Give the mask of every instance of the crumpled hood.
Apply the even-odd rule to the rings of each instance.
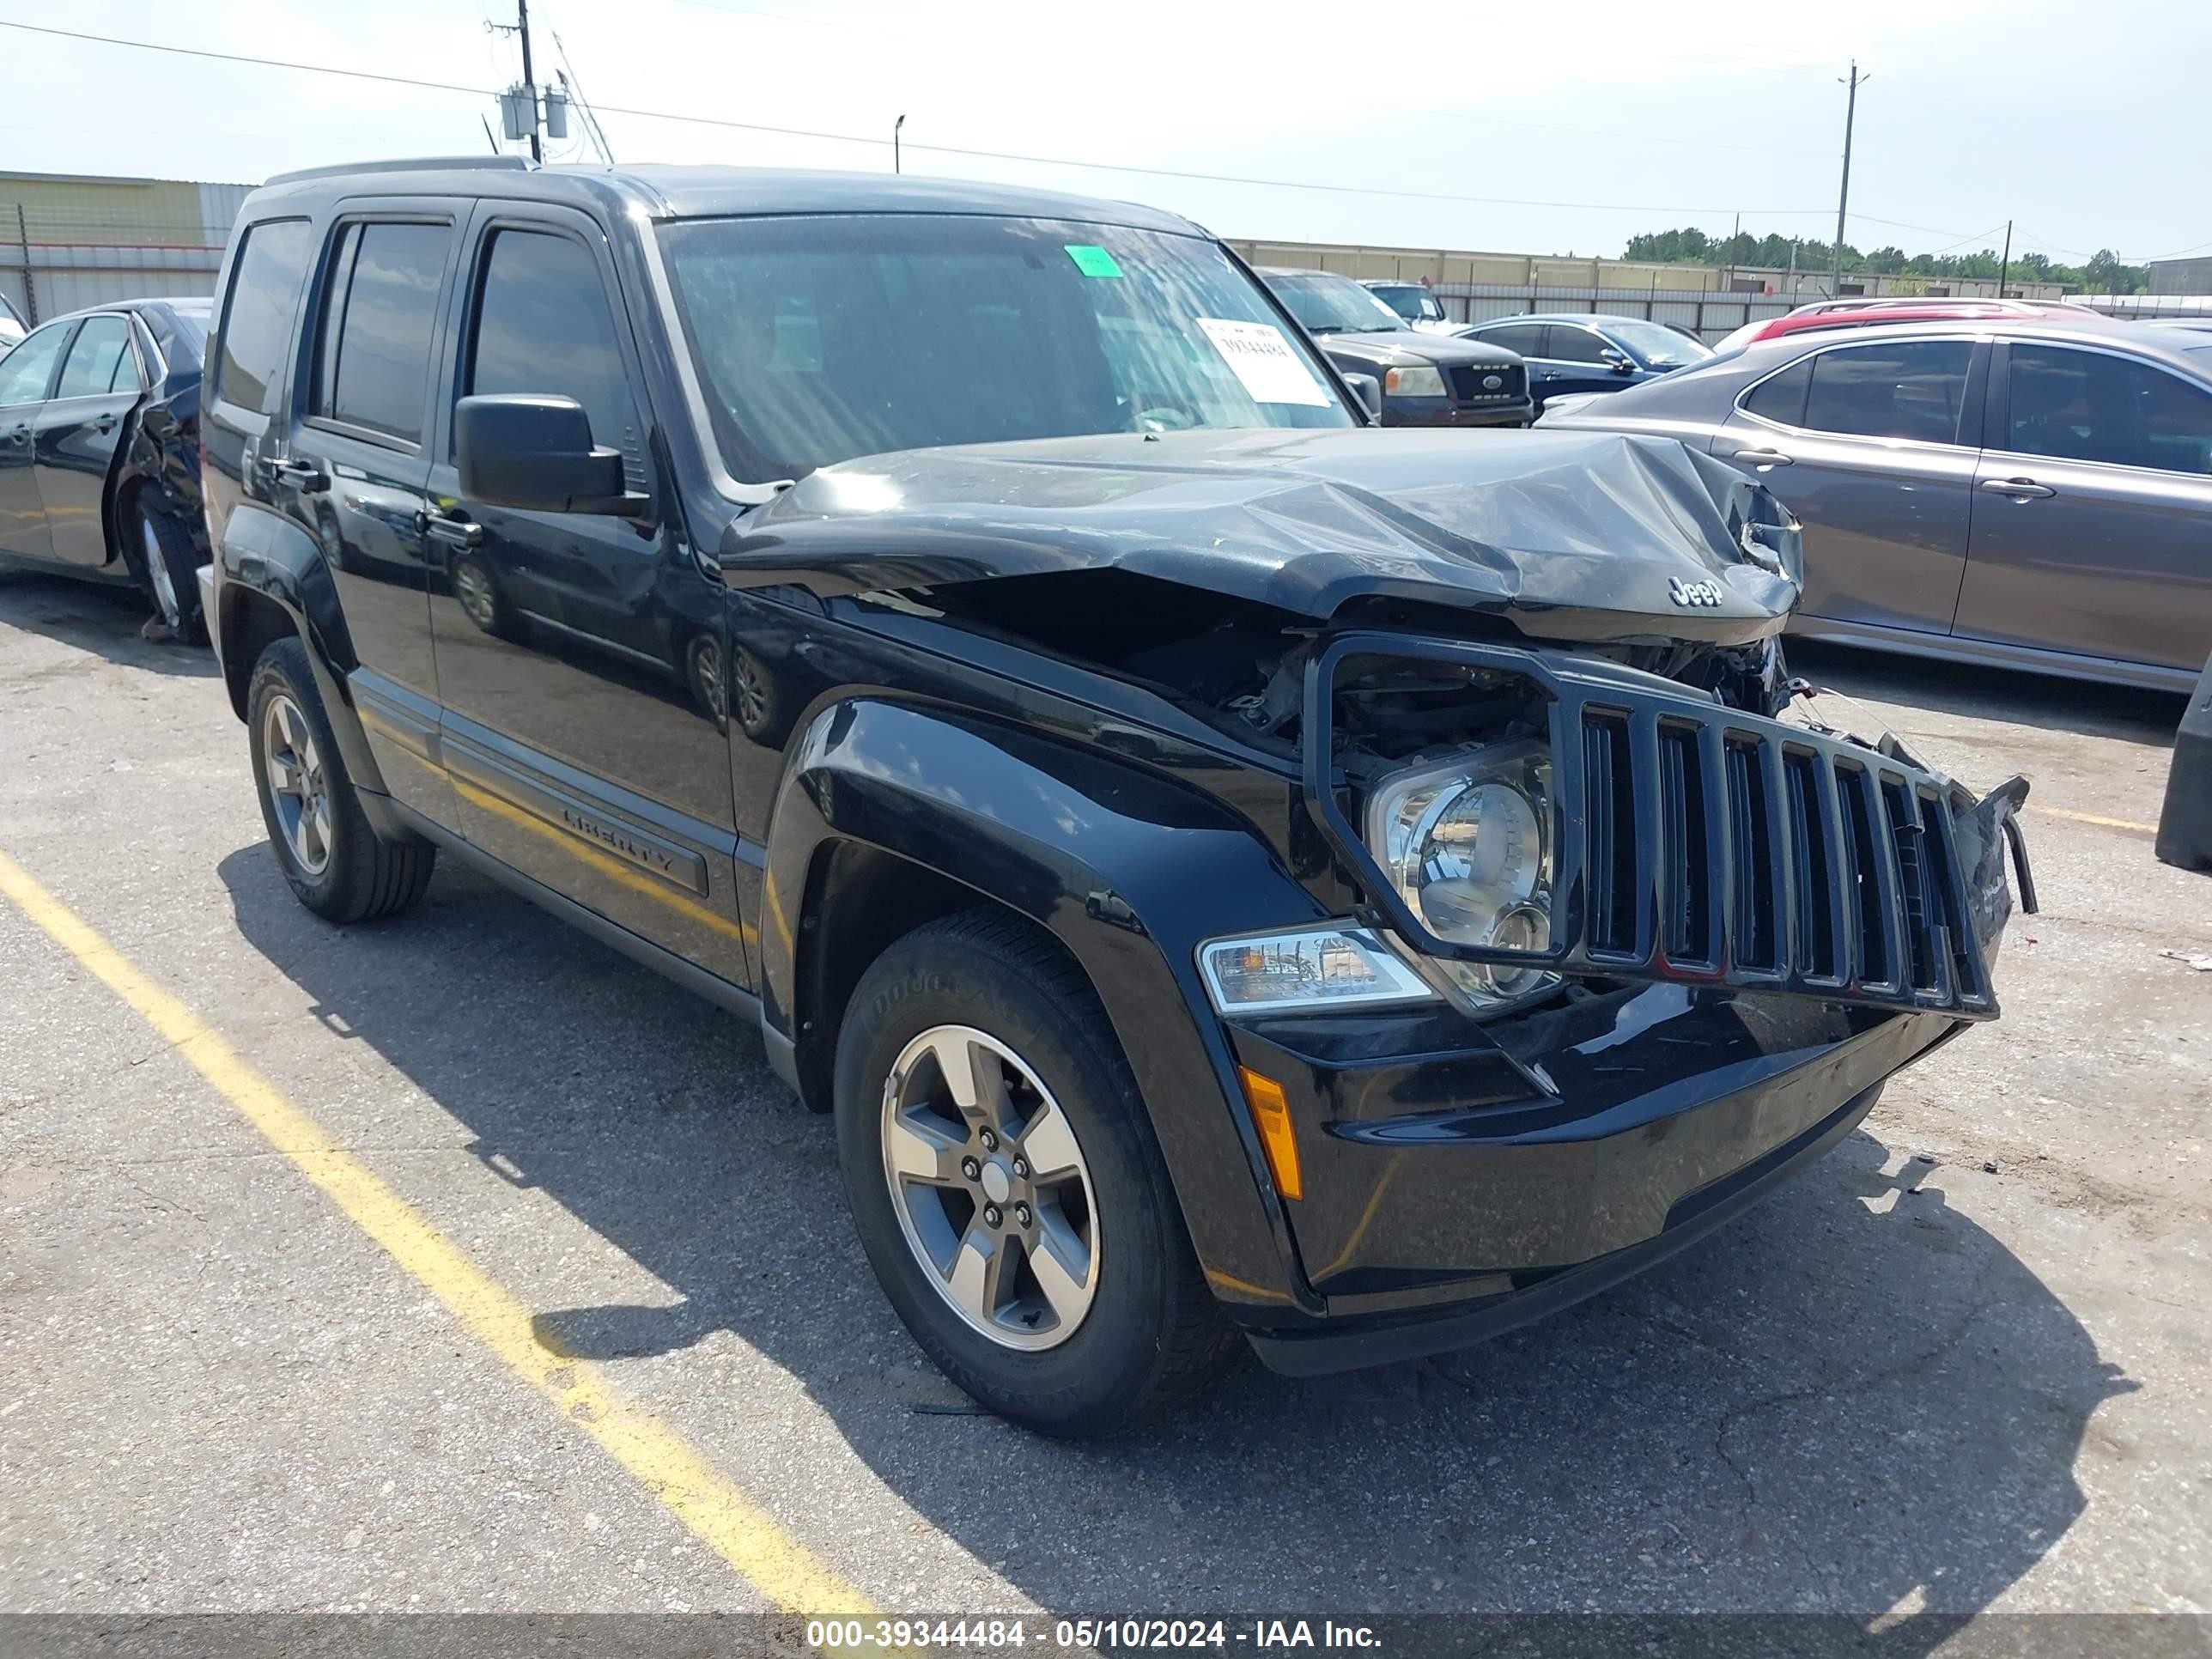
[[[1560,641],[1694,640],[1740,644],[1777,632],[1796,599],[1802,574],[1795,520],[1765,488],[1672,440],[1621,434],[1506,431],[1480,434],[1371,429],[1133,434],[911,451],[868,457],[820,470],[731,526],[721,551],[753,580],[793,580],[824,595],[1109,567],[1249,599],[1322,621],[1361,598],[1408,600],[1503,614],[1529,637]]]

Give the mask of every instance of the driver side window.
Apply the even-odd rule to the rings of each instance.
[[[597,263],[587,248],[563,234],[500,228],[493,233],[483,260],[465,394],[544,394],[571,397],[586,411],[594,443],[622,450],[629,487],[643,492],[648,486],[641,429],[610,304]]]

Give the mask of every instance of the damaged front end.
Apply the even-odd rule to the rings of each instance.
[[[1449,454],[1400,434],[1037,447],[874,461],[871,495],[833,480],[821,494],[868,495],[888,517],[830,515],[858,601],[901,632],[952,628],[955,655],[980,636],[1071,668],[1122,753],[1164,756],[1136,727],[1176,733],[1179,780],[1211,779],[1295,886],[1204,933],[1179,915],[1142,917],[1142,929],[1197,982],[1179,984],[1279,1219],[1284,1285],[1218,1277],[1217,1288],[1268,1363],[1290,1372],[1330,1370],[1456,1346],[1590,1293],[1702,1236],[1853,1131],[1894,1073],[1996,1010],[1996,952],[2014,900],[2033,909],[2014,779],[1980,799],[1886,737],[1865,741],[1817,720],[1778,643],[1802,577],[1796,525],[1764,488],[1670,441],[1525,440]],[[821,498],[764,515],[750,554],[812,542]]]
[[[1305,665],[1303,776],[1308,805],[1379,921],[1479,1012],[1525,1002],[1571,977],[1666,980],[1817,996],[1826,1000],[1990,1018],[1997,1012],[1989,963],[2010,907],[1996,856],[2027,786],[2017,779],[1984,799],[1917,764],[1893,740],[1877,747],[1812,725],[1790,724],[1614,665],[1510,647],[1367,633],[1337,635]],[[1439,671],[1487,712],[1489,729],[1455,752],[1393,759],[1340,732],[1340,711],[1378,677],[1391,680],[1413,664]]]

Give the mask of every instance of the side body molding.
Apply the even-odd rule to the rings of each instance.
[[[1320,1308],[1305,1283],[1236,1079],[1235,1062],[1196,974],[1195,945],[1221,934],[1325,919],[1315,899],[1282,868],[1261,836],[1219,805],[1131,760],[981,720],[886,701],[856,699],[826,707],[793,744],[771,817],[763,890],[761,990],[764,1034],[771,1052],[836,1040],[804,1004],[805,936],[813,929],[818,884],[836,847],[851,843],[892,854],[1009,906],[1053,932],[1087,973],[1122,1044],[1151,1115],[1199,1258],[1218,1296],[1256,1319]]]

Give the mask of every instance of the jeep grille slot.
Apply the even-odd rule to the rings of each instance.
[[[1609,712],[1585,711],[1583,737],[1587,834],[1587,869],[1590,896],[1590,948],[1595,951],[1633,955],[1640,953],[1636,923],[1637,862],[1635,803],[1630,783],[1632,771],[1626,718]]]
[[[1947,952],[1953,976],[1947,988],[1949,996],[1967,1003],[1986,1002],[1991,994],[1985,966],[1977,949],[1966,902],[1963,871],[1957,850],[1950,802],[1939,793],[1925,790],[1917,793],[1923,830],[1921,841],[1929,914],[1939,951]]]
[[[1893,863],[1894,851],[1885,837],[1876,837],[1873,780],[1862,768],[1840,766],[1834,769],[1844,828],[1844,842],[1847,918],[1851,957],[1857,965],[1857,977],[1870,984],[1893,986],[1899,983],[1894,946],[1896,929],[1891,926],[1894,878],[1886,870],[1885,857]]]
[[[1739,967],[1776,972],[1784,967],[1776,951],[1778,910],[1771,878],[1776,872],[1766,773],[1761,763],[1759,744],[1731,733],[1723,744],[1728,821],[1732,842],[1730,913],[1735,926],[1734,957]]]
[[[1844,978],[1844,967],[1837,951],[1836,904],[1832,903],[1838,876],[1820,782],[1820,773],[1814,755],[1803,750],[1785,750],[1783,767],[1788,793],[1793,908],[1798,929],[1793,961],[1800,975],[1830,980]]]
[[[1709,912],[1712,863],[1707,834],[1709,825],[1697,729],[1667,721],[1659,726],[1662,838],[1662,948],[1669,961],[1705,964],[1714,960]]]

